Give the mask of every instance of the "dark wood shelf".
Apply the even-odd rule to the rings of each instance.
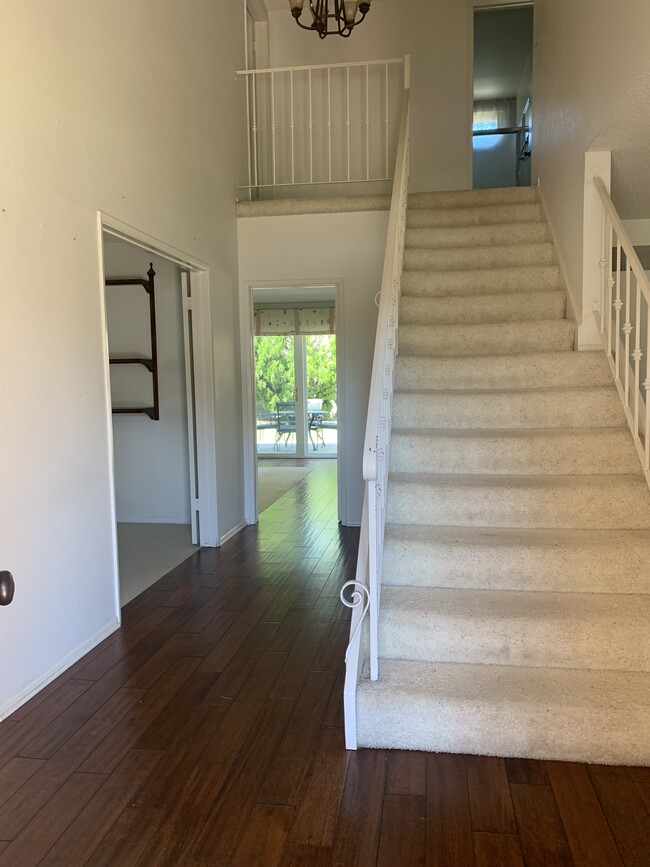
[[[149,310],[151,349],[151,357],[134,355],[114,356],[109,358],[109,364],[114,365],[143,365],[152,375],[152,406],[138,407],[113,407],[112,414],[145,414],[153,420],[159,420],[159,396],[157,350],[155,306],[155,292],[154,281],[155,273],[152,262],[147,273],[147,278],[136,277],[130,278],[108,279],[105,282],[106,287],[117,286],[139,286],[145,289],[149,297]]]
[[[158,420],[157,412],[155,407],[113,407],[112,410],[113,414],[144,414],[148,416],[153,420]]]
[[[144,357],[139,357],[135,356],[129,357],[125,356],[123,357],[118,356],[109,358],[109,363],[119,365],[140,364],[146,367],[151,372],[153,372],[153,359]]]

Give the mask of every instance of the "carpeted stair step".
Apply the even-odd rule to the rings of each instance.
[[[555,256],[552,244],[545,242],[544,243],[512,245],[508,244],[467,248],[465,247],[437,249],[405,249],[403,262],[404,270],[434,271],[439,270],[497,269],[535,265],[551,265],[555,263]]]
[[[393,407],[393,424],[394,428],[439,429],[447,430],[460,429],[551,428],[584,427],[624,427],[626,422],[623,410],[615,390],[611,386],[587,388],[558,388],[511,391],[444,390],[437,392],[395,392]]]
[[[512,757],[620,764],[637,764],[641,758],[650,756],[650,675],[639,672],[585,671],[568,669],[449,664],[380,659],[380,679],[374,682],[364,677],[359,684],[357,700],[359,746]]]
[[[489,528],[387,524],[383,557],[382,586],[402,585],[505,590],[605,593],[650,593],[650,532],[643,530],[597,530]]]
[[[508,188],[495,188],[411,193],[408,197],[408,210],[424,208],[448,208],[483,207],[493,205],[532,203],[537,202],[537,191],[535,187],[512,187]]]
[[[565,317],[567,300],[565,291],[546,291],[523,293],[519,295],[505,294],[482,295],[467,297],[458,297],[432,298],[412,296],[402,297],[399,314],[400,325],[417,324],[502,323],[508,322],[561,319]]]
[[[390,476],[386,507],[386,522],[394,523],[488,527],[607,529],[650,529],[650,491],[642,475],[594,475],[590,476],[444,475],[394,473]]]
[[[646,641],[647,624],[650,619],[650,599],[642,595],[564,593],[447,589],[424,587],[383,587],[379,626],[379,641],[382,659],[395,659],[472,664],[646,671],[650,671],[650,642]]]
[[[627,429],[621,428],[601,428],[474,430],[409,430],[393,428],[391,439],[390,471],[399,473],[470,474],[573,475],[603,474],[618,475],[624,474],[637,475],[639,471],[639,458]]]
[[[426,208],[408,209],[407,214],[407,228],[448,228],[474,226],[508,224],[519,224],[545,221],[540,203],[507,204],[484,206],[471,206],[448,208]]]
[[[483,269],[465,269],[453,271],[404,271],[402,278],[402,295],[416,295],[433,297],[448,296],[468,296],[480,294],[519,293],[534,291],[559,290],[559,270],[557,265],[523,265],[518,267]]]
[[[602,351],[580,352],[555,352],[505,356],[499,355],[476,357],[440,357],[398,356],[394,385],[397,391],[428,391],[432,389],[471,389],[478,390],[531,389],[543,386],[550,388],[555,387],[612,386],[612,375],[605,355]]]
[[[572,350],[575,342],[576,326],[572,320],[538,320],[533,322],[501,323],[478,323],[440,326],[404,325],[399,329],[399,346],[401,355],[472,356],[566,350]]]
[[[437,227],[407,228],[405,242],[406,248],[415,249],[454,248],[464,248],[476,246],[523,244],[536,244],[548,241],[548,232],[545,222],[539,221],[494,224],[479,226]]]

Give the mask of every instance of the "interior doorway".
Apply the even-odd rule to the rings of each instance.
[[[121,608],[200,548],[217,544],[216,509],[216,475],[209,449],[205,448],[205,435],[215,438],[213,429],[206,431],[206,347],[201,320],[207,282],[202,288],[188,265],[106,230],[102,234],[105,282],[104,301],[112,418],[113,480],[118,558],[118,588]],[[214,405],[210,380],[207,403]]]
[[[252,411],[249,415],[254,445],[251,477],[247,475],[247,505],[249,501],[249,478],[253,481],[255,510],[247,508],[247,519],[252,523],[262,511],[310,472],[324,459],[337,462],[340,449],[339,374],[340,356],[337,352],[340,336],[337,308],[337,284],[322,284],[317,286],[287,285],[248,286],[245,304],[247,309],[250,361],[248,386]]]
[[[532,67],[534,10],[532,2],[515,4],[479,5],[474,9],[473,30],[473,105],[472,128],[473,184],[474,189],[496,187],[527,186],[531,184],[532,122]]]

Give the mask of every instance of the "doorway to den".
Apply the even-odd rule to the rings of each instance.
[[[516,4],[480,6],[474,10],[473,95],[472,140],[473,164],[473,185],[474,189],[531,185],[532,120],[532,87],[533,23],[534,11],[532,2]]]

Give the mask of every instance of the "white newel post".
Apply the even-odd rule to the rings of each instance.
[[[594,177],[601,177],[609,193],[611,186],[611,151],[594,151],[585,153],[583,236],[583,281],[581,321],[578,330],[578,349],[582,350],[599,349],[603,347],[600,332],[602,269],[603,207],[594,183]]]

